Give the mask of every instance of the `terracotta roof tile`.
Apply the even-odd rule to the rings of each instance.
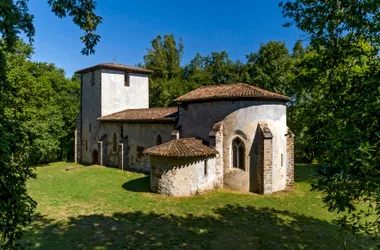
[[[226,84],[205,86],[201,87],[175,99],[174,101],[181,102],[191,102],[224,99],[246,99],[267,100],[284,101],[286,102],[291,100],[289,97],[268,91],[245,83],[233,83],[231,84]]]
[[[200,140],[193,138],[179,138],[148,149],[144,149],[144,153],[152,156],[175,157],[193,157],[208,156],[212,156],[216,155],[217,151],[203,144]]]
[[[102,121],[115,122],[146,122],[150,123],[159,122],[166,122],[170,123],[174,122],[178,111],[178,107],[172,107],[168,108],[158,108],[136,109],[128,109],[98,118],[98,120]]]
[[[82,74],[96,70],[100,69],[105,68],[105,69],[118,70],[131,73],[139,73],[148,74],[154,72],[151,70],[140,68],[134,67],[121,64],[111,63],[102,63],[100,64],[99,64],[89,67],[77,71],[74,73]]]

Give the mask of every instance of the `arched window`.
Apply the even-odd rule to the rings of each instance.
[[[162,144],[162,138],[159,134],[156,139],[156,145],[158,145]]]
[[[115,132],[113,135],[112,147],[113,146],[112,148],[115,153],[117,150],[117,137]]]
[[[239,138],[235,138],[232,143],[232,164],[233,168],[238,168],[242,170],[245,170],[245,149],[243,141]]]

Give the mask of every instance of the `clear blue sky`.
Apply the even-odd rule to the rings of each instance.
[[[34,22],[36,30],[35,43],[35,54],[31,60],[55,63],[59,67],[64,69],[68,77],[71,77],[74,71],[103,62],[113,62],[116,57],[116,62],[133,66],[143,61],[143,57],[152,39],[159,34],[163,35],[171,32],[177,38],[182,37],[184,44],[184,53],[182,64],[188,63],[198,52],[205,55],[213,51],[227,51],[231,59],[245,61],[245,55],[251,52],[256,52],[261,44],[273,40],[285,41],[290,50],[301,33],[295,28],[283,28],[282,25],[285,21],[276,0],[218,1],[211,0],[175,1],[154,1],[98,0],[96,13],[103,17],[103,23],[98,27],[98,32],[101,36],[101,40],[97,47],[95,55],[85,56],[80,54],[83,45],[80,39],[82,32],[70,19],[60,19],[52,14],[46,0],[30,0],[29,4],[30,10],[35,16]]]

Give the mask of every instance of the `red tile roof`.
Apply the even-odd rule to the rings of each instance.
[[[162,144],[148,149],[144,149],[144,153],[151,156],[172,157],[191,157],[212,156],[216,155],[217,151],[203,144],[200,140],[193,138],[179,138],[181,139],[176,139]]]
[[[230,84],[226,84],[205,86],[201,87],[175,99],[174,101],[181,102],[192,102],[214,100],[237,99],[246,99],[263,100],[282,101],[287,102],[291,100],[289,97],[262,89],[245,83],[234,83]]]
[[[102,121],[113,122],[121,122],[140,123],[138,122],[144,123],[165,122],[172,123],[174,122],[178,111],[178,107],[170,107],[168,108],[157,108],[135,109],[128,109],[98,118],[98,120]]]
[[[83,74],[100,69],[106,69],[117,70],[126,72],[131,73],[137,73],[148,74],[154,72],[151,70],[140,68],[134,67],[121,64],[111,63],[102,63],[100,64],[99,64],[89,67],[77,71],[74,73]]]

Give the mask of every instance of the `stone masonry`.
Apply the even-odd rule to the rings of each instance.
[[[101,140],[98,141],[98,150],[99,154],[98,155],[99,159],[98,160],[98,164],[102,166],[106,166],[107,164],[106,157],[107,153],[107,149],[108,145],[107,135],[103,135],[101,139]]]
[[[287,176],[286,181],[286,185],[287,189],[292,189],[294,185],[294,134],[288,129],[288,131],[286,135],[286,144],[287,164],[287,168],[286,172]]]
[[[224,175],[223,154],[223,124],[222,122],[218,122],[213,126],[213,130],[209,133],[210,139],[210,147],[215,149],[218,153],[216,156],[216,179],[214,185],[214,186],[218,188],[222,188],[224,183]]]
[[[74,157],[74,161],[77,163],[80,163],[82,158],[82,145],[81,120],[81,112],[80,112],[77,117],[76,120],[75,139]]]
[[[176,196],[188,196],[222,187],[244,192],[254,192],[262,194],[269,194],[292,188],[294,184],[294,136],[287,126],[286,109],[290,98],[280,94],[272,92],[241,82],[200,87],[173,100],[178,104],[174,107],[162,108],[149,108],[149,75],[153,71],[114,63],[103,63],[77,71],[81,76],[81,108],[76,120],[75,141],[75,162],[116,167],[126,170],[151,173],[151,188],[153,192]]]
[[[273,167],[273,144],[272,140],[273,136],[271,132],[266,123],[259,123],[258,130],[259,128],[259,139],[258,152],[259,160],[258,158],[259,175],[258,192],[264,194],[272,194],[273,175],[272,177]]]

